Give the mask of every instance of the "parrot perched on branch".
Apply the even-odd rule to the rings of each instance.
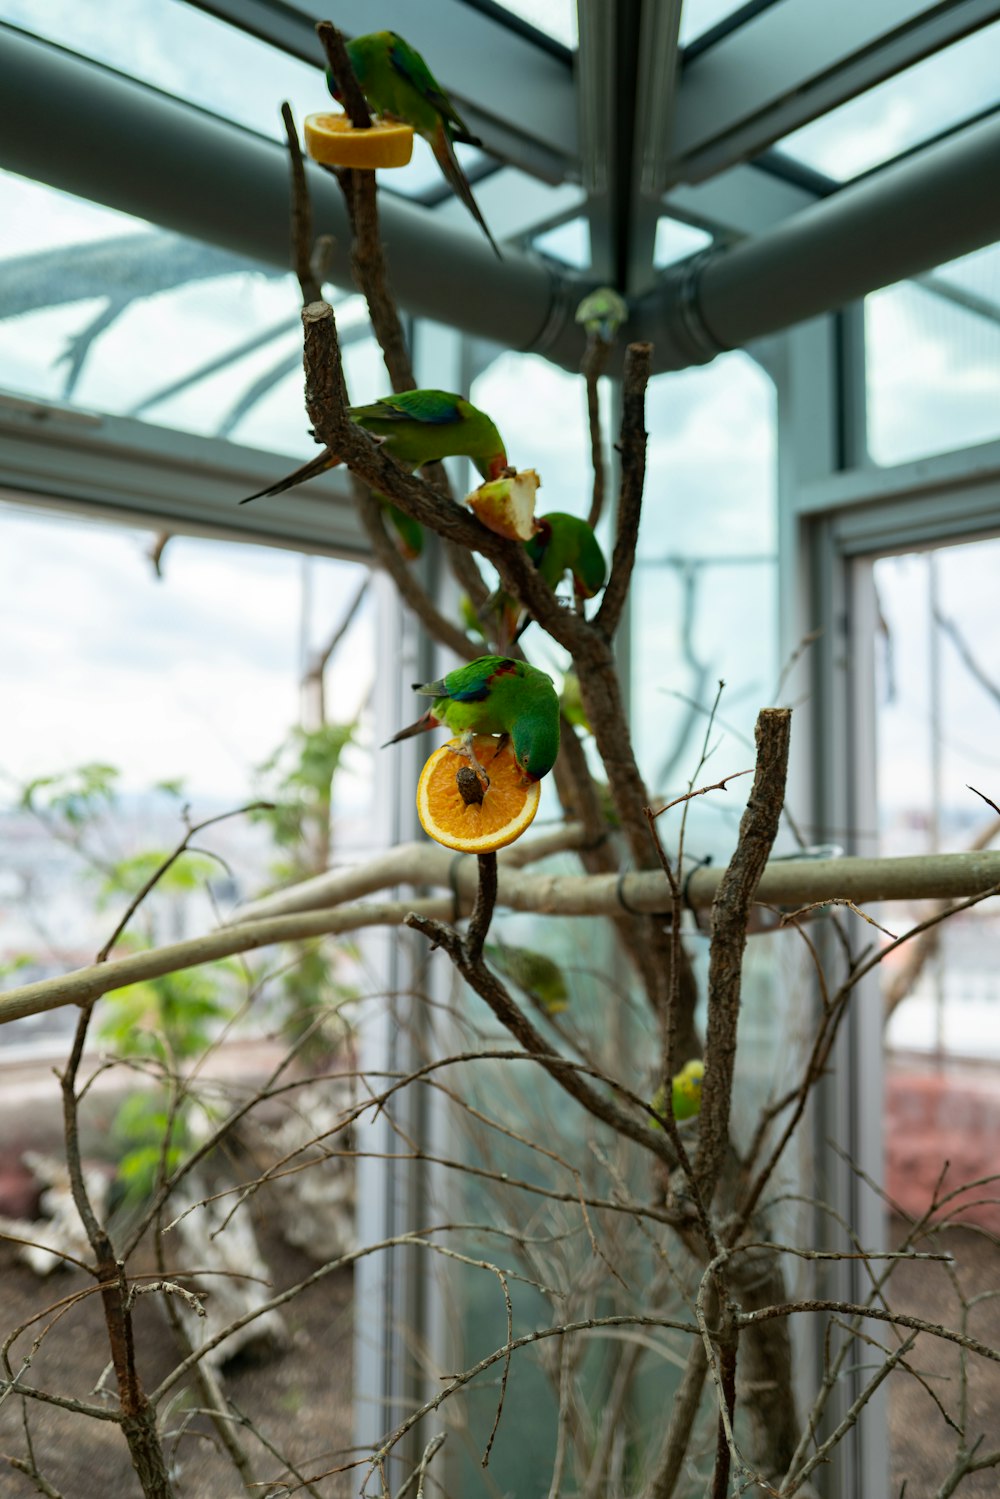
[[[603,286],[586,295],[576,309],[575,321],[582,324],[589,336],[599,337],[605,344],[611,344],[622,324],[626,321],[629,311],[628,304],[622,296],[611,287]]]
[[[606,560],[592,529],[587,522],[567,513],[550,512],[537,518],[537,533],[523,544],[530,559],[552,590],[557,590],[567,572],[572,576],[574,592],[578,599],[591,599],[605,583],[607,572]],[[500,588],[487,599],[482,608],[482,618],[494,617],[498,623],[497,636],[503,644],[518,639],[531,621],[530,614],[518,625],[521,614],[521,604]]]
[[[527,781],[538,781],[552,769],[559,749],[559,702],[550,676],[524,662],[490,654],[453,670],[435,682],[414,685],[414,690],[435,699],[428,713],[401,731],[386,743],[391,744],[442,725],[465,739],[469,758],[475,763],[470,744],[476,734],[509,736],[517,764]]]
[[[472,195],[471,188],[454,152],[455,140],[478,147],[482,144],[472,135],[428,67],[422,56],[394,31],[381,31],[355,38],[346,48],[356,79],[371,109],[384,119],[406,123],[427,140],[445,178],[482,229],[498,258],[503,257]],[[329,90],[338,103],[343,100],[332,69],[326,73]]]
[[[574,591],[578,598],[593,598],[604,584],[607,572],[606,560],[592,529],[587,522],[568,513],[551,512],[538,518],[536,534],[525,542],[525,550],[551,589],[556,590],[567,572],[572,574]]]
[[[348,414],[355,423],[382,441],[387,452],[408,472],[448,456],[464,456],[472,460],[485,480],[500,478],[508,466],[503,442],[493,422],[486,414],[460,396],[439,390],[419,389],[384,397],[370,404],[348,408]],[[277,495],[339,464],[342,460],[328,449],[282,480],[246,498],[242,503],[265,496]],[[412,534],[408,543],[412,548]]]
[[[671,1105],[674,1118],[679,1121],[695,1117],[700,1113],[704,1063],[699,1059],[692,1059],[673,1077],[671,1087]],[[651,1100],[651,1106],[663,1116],[667,1111],[667,1095],[665,1086],[661,1085]],[[662,1128],[655,1121],[651,1122],[653,1128]]]

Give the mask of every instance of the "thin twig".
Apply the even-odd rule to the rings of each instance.
[[[594,621],[595,630],[609,639],[615,633],[625,606],[635,559],[645,475],[646,436],[645,425],[645,392],[651,370],[652,345],[637,343],[629,345],[626,352],[622,384],[622,420],[620,440],[622,471],[616,522],[616,537],[609,578],[600,607]]]
[[[706,1201],[711,1202],[728,1138],[733,1073],[735,1067],[743,953],[746,942],[750,908],[779,827],[787,770],[791,715],[788,709],[769,709],[761,711],[757,723],[758,762],[753,787],[741,823],[738,844],[713,904],[706,1038],[706,1068],[702,1091],[699,1144],[695,1167]]]

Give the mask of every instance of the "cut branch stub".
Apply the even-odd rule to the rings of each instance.
[[[476,771],[470,766],[462,766],[456,773],[456,784],[465,805],[482,805],[486,789]]]

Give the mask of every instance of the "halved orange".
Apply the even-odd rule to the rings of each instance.
[[[304,128],[307,151],[313,159],[323,164],[366,169],[403,167],[411,160],[414,130],[410,125],[374,121],[370,129],[355,130],[346,114],[316,113],[305,117]]]
[[[417,811],[423,829],[436,841],[457,851],[480,854],[497,850],[514,841],[531,823],[539,806],[540,783],[525,780],[508,741],[498,753],[499,739],[492,736],[476,736],[473,746],[477,760],[491,780],[480,804],[466,804],[460,789],[458,773],[469,767],[468,759],[453,751],[462,745],[462,738],[454,738],[431,755],[420,776],[417,791]]]

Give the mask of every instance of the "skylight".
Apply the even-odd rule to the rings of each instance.
[[[1000,108],[1000,22],[996,22],[914,65],[794,132],[778,143],[781,152],[843,183],[988,111]]]

